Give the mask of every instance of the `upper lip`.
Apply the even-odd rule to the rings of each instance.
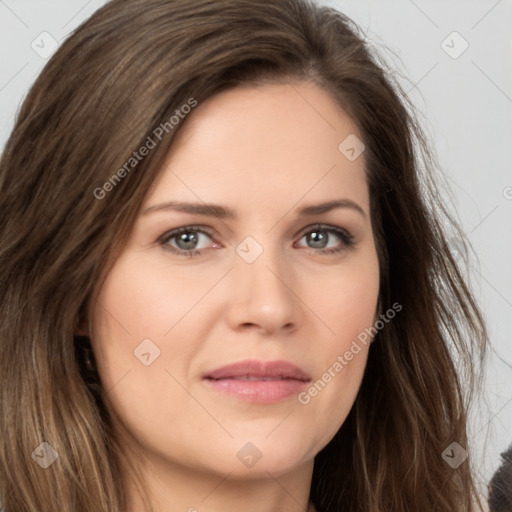
[[[303,370],[297,366],[284,360],[270,361],[247,360],[226,365],[203,374],[203,379],[211,379],[216,380],[237,377],[259,377],[263,378],[268,377],[280,377],[284,379],[292,379],[304,381],[311,380],[309,375]]]

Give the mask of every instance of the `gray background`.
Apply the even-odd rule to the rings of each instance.
[[[424,117],[424,125],[438,154],[441,172],[451,188],[454,207],[478,257],[478,261],[473,261],[468,275],[488,322],[492,344],[485,390],[486,399],[475,412],[472,421],[471,446],[484,482],[498,466],[499,455],[512,441],[512,346],[510,342],[512,325],[512,0],[379,0],[326,0],[327,4],[337,8],[351,17],[366,30],[368,39],[377,45],[387,60],[397,69],[400,82]],[[4,146],[14,122],[16,112],[28,89],[46,62],[44,52],[51,52],[52,37],[58,43],[105,2],[100,0],[37,1],[33,0],[0,0],[0,149]]]

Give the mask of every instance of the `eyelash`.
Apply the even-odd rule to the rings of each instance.
[[[352,235],[345,230],[333,226],[322,224],[317,224],[308,227],[306,231],[301,232],[300,239],[309,234],[315,231],[324,231],[333,234],[341,240],[342,244],[341,247],[325,249],[305,248],[321,254],[336,254],[351,248],[355,243]],[[203,249],[185,250],[178,249],[170,245],[168,242],[183,233],[199,233],[206,234],[210,239],[212,236],[208,231],[201,227],[191,225],[178,228],[166,233],[159,238],[158,242],[166,250],[183,257],[192,257],[200,254]]]

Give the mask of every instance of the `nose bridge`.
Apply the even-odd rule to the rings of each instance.
[[[280,246],[276,241],[272,241],[272,236],[263,237],[260,235],[258,240],[252,236],[248,236],[237,246],[236,250],[237,256],[235,264],[235,272],[243,282],[250,283],[251,287],[254,292],[261,288],[267,289],[267,293],[283,293],[286,287],[283,281],[290,273]]]

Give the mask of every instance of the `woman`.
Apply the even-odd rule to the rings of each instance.
[[[1,260],[2,312],[1,365],[3,422],[1,492],[6,509],[19,512],[49,510],[120,512],[194,510],[315,511],[469,511],[479,507],[467,449],[467,411],[485,349],[485,330],[478,309],[449,250],[443,227],[462,236],[444,210],[432,179],[433,160],[408,103],[355,27],[343,14],[300,0],[251,3],[243,0],[113,0],[91,17],[56,52],[26,98],[1,160]]]

